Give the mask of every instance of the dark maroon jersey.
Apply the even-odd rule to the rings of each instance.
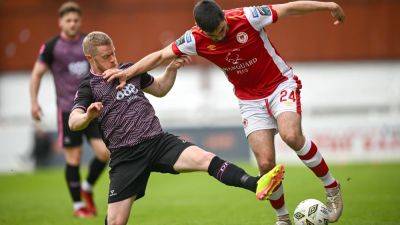
[[[39,61],[45,63],[51,71],[53,75],[55,84],[57,99],[57,105],[59,110],[63,112],[70,112],[76,91],[84,77],[89,73],[89,65],[83,53],[82,46],[82,42],[85,35],[81,35],[77,40],[66,40],[58,36],[53,38],[42,46],[40,50]]]
[[[130,147],[157,136],[163,132],[159,120],[155,114],[154,108],[144,94],[142,90],[150,85],[154,82],[154,78],[147,73],[136,76],[129,80],[123,90],[117,91],[118,80],[112,83],[106,82],[101,75],[95,74],[91,71],[88,77],[83,80],[76,94],[73,109],[80,108],[86,111],[87,107],[94,102],[102,102],[103,109],[98,119],[104,142],[111,151],[126,147]],[[122,64],[119,69],[124,69],[133,64]]]

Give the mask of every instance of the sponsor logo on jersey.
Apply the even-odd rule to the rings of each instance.
[[[225,67],[221,68],[226,72],[228,73],[229,72],[236,71],[236,73],[240,75],[243,74],[247,73],[249,71],[248,68],[257,63],[258,59],[257,58],[253,58],[249,60],[245,61],[246,60],[241,58],[239,53],[240,51],[240,49],[234,49],[233,51],[229,52],[225,58],[227,62],[228,62],[234,65],[232,66]]]
[[[259,13],[263,16],[269,16],[271,15],[271,11],[269,7],[267,6],[257,6],[256,8]]]
[[[76,76],[81,77],[87,74],[89,66],[86,60],[82,60],[84,61],[73,62],[69,64],[68,65],[68,69],[70,73],[76,75]]]
[[[239,63],[239,62],[243,60],[241,59],[239,54],[237,53],[241,50],[239,49],[235,49],[231,52],[229,52],[225,58],[225,60],[235,65]]]
[[[243,32],[239,32],[236,36],[237,41],[242,44],[246,43],[248,41],[248,37],[247,33]]]
[[[116,97],[117,100],[122,100],[126,97],[128,97],[128,102],[132,101],[136,96],[135,95],[140,91],[132,84],[127,84],[123,89],[117,92],[117,96]]]

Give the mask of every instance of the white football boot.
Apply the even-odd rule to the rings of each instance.
[[[329,209],[330,209],[329,222],[332,223],[337,222],[341,215],[343,210],[343,200],[342,198],[340,184],[335,188],[333,188],[328,191],[327,190],[326,196],[327,194],[327,202],[326,204]]]
[[[279,216],[277,217],[277,221],[275,225],[292,225],[289,214],[281,216]]]

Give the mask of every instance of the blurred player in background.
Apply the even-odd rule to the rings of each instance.
[[[90,76],[83,81],[79,88],[69,120],[69,125],[72,130],[84,130],[92,120],[98,118],[103,138],[111,152],[110,171],[110,187],[107,217],[105,223],[109,225],[125,225],[128,221],[133,202],[144,196],[150,172],[172,173],[200,171],[207,172],[219,181],[227,185],[243,188],[256,193],[257,198],[261,200],[267,198],[280,183],[283,178],[284,169],[282,165],[277,166],[261,178],[248,175],[244,170],[194,145],[171,134],[164,132],[152,106],[144,94],[145,92],[157,97],[163,97],[169,92],[174,84],[178,69],[188,63],[190,58],[186,56],[173,60],[167,67],[163,74],[155,78],[145,72],[129,80],[126,86],[121,90],[117,90],[118,82],[109,83],[104,81],[102,74],[106,69],[123,70],[133,64],[118,64],[113,43],[110,37],[102,32],[92,32],[84,39],[83,46],[84,52],[91,66]]]
[[[76,92],[80,83],[88,73],[89,66],[83,53],[82,48],[82,42],[85,36],[80,32],[81,22],[81,9],[75,2],[66,2],[59,8],[59,25],[61,30],[60,34],[50,40],[41,47],[39,57],[33,68],[30,86],[31,102],[31,112],[32,116],[35,120],[40,121],[42,114],[41,108],[38,101],[38,95],[41,79],[48,70],[52,72],[56,88],[58,115],[58,130],[59,140],[64,149],[66,163],[65,174],[70,194],[73,201],[73,205],[74,215],[78,217],[93,217],[96,213],[96,208],[93,199],[93,186],[98,179],[105,167],[109,158],[108,151],[101,137],[97,121],[93,121],[85,130],[78,132],[71,131],[68,126],[68,120]],[[87,177],[81,185],[79,167],[82,148],[82,141],[85,135],[94,151],[95,155],[89,166],[89,172]],[[81,198],[86,202],[84,203]]]
[[[224,71],[228,79],[234,86],[234,92],[238,99],[245,132],[252,150],[256,157],[261,175],[266,173],[275,166],[274,134],[278,131],[284,142],[294,149],[298,156],[314,173],[323,183],[327,193],[327,205],[331,208],[330,223],[338,220],[342,212],[343,206],[339,183],[332,176],[325,161],[314,143],[303,135],[301,124],[301,105],[300,96],[301,82],[294,74],[292,68],[283,60],[270,41],[264,28],[280,19],[293,15],[301,15],[318,11],[329,11],[335,19],[334,25],[338,25],[344,21],[344,12],[338,4],[331,2],[299,1],[269,6],[246,7],[223,11],[214,1],[204,0],[198,2],[194,9],[194,15],[196,22],[196,26],[189,30],[173,44],[160,51],[150,54],[125,71],[106,71],[105,78],[110,81],[116,78],[120,79],[120,87],[124,85],[126,80],[136,75],[153,69],[171,59],[185,55],[198,55],[204,57],[218,66]],[[285,206],[283,188],[281,184],[269,198],[272,206],[276,210],[278,218],[277,225],[286,225],[291,224],[288,211]]]

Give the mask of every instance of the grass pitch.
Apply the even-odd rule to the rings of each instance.
[[[274,212],[267,202],[258,202],[252,193],[242,190],[222,185],[206,174],[194,173],[174,176],[154,173],[150,179],[145,197],[134,204],[129,224],[144,225],[273,225],[275,220]],[[66,188],[62,169],[43,170],[30,174],[0,175],[0,225],[80,225],[103,224],[106,210],[106,199],[108,188],[108,175],[104,174],[95,189],[95,196],[98,207],[99,215],[94,219],[77,219],[72,217],[71,203]],[[400,225],[400,164],[369,164],[367,165],[345,165],[332,167],[333,174],[341,181],[344,194],[345,207],[343,215],[338,225]],[[320,183],[306,167],[288,167],[285,180],[285,195],[287,205],[291,213],[300,201],[309,198],[314,198],[324,201],[324,193]],[[256,169],[245,164],[241,164],[252,174],[256,174]]]

